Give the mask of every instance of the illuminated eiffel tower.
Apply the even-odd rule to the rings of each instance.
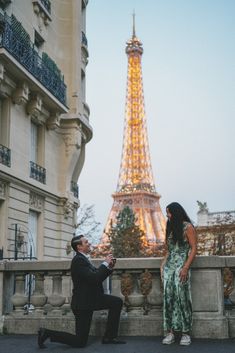
[[[143,52],[142,44],[135,34],[135,15],[133,15],[133,32],[132,37],[126,44],[126,52],[128,59],[127,91],[126,100],[124,135],[121,164],[117,188],[116,192],[112,196],[114,200],[110,213],[107,224],[98,247],[101,250],[106,248],[109,244],[109,239],[107,235],[111,225],[115,225],[117,216],[124,206],[129,206],[133,210],[136,216],[139,227],[143,230],[145,235],[144,246],[146,249],[146,253],[158,243],[163,243],[165,236],[165,220],[159,203],[160,195],[156,192],[150,158],[145,112],[142,76],[141,59]]]

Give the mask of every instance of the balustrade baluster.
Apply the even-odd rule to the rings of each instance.
[[[27,302],[28,301],[28,297],[25,294],[25,275],[19,273],[15,275],[15,292],[13,296],[11,297],[11,301],[14,306],[14,311],[11,313],[14,315],[23,315],[24,313],[24,306]]]
[[[64,296],[65,297],[65,301],[62,307],[62,314],[65,315],[73,316],[73,314],[71,310],[71,306],[72,290],[72,284],[70,271],[68,272],[66,272],[62,280],[62,293]]]
[[[35,276],[35,289],[31,297],[31,303],[35,308],[35,314],[40,315],[44,314],[43,313],[43,306],[46,304],[47,298],[44,292],[44,273],[36,273]]]
[[[54,316],[58,315],[62,315],[61,307],[65,302],[65,298],[62,294],[62,274],[60,273],[53,273],[52,276],[52,296],[51,294],[48,298],[48,303],[52,306],[52,310],[50,311],[49,311],[48,315],[52,315]]]
[[[133,279],[133,289],[130,295],[128,295],[128,300],[130,305],[129,310],[131,315],[137,315],[141,313],[143,311],[142,306],[144,302],[144,297],[141,293],[140,290],[139,279],[140,273],[136,271],[133,271],[131,275]]]
[[[162,309],[163,299],[163,289],[160,276],[160,272],[158,271],[159,272],[154,272],[152,275],[152,288],[150,292],[147,296],[147,301],[151,307],[151,311],[150,312],[152,315],[156,315],[157,313],[161,313]]]
[[[112,273],[111,284],[111,294],[115,296],[117,296],[123,299],[124,301],[124,295],[122,294],[121,287],[121,275],[122,271],[115,270],[113,274]]]

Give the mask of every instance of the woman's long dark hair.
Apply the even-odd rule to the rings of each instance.
[[[183,222],[188,222],[192,224],[192,223],[189,217],[184,209],[179,203],[175,202],[173,202],[166,207],[169,211],[171,215],[171,219],[168,219],[166,229],[166,237],[168,238],[171,233],[173,237],[173,241],[176,245],[177,242],[179,246],[183,244]]]

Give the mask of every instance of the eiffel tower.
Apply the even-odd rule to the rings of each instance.
[[[159,202],[160,196],[156,191],[151,164],[145,113],[143,87],[142,76],[141,59],[143,52],[143,47],[141,41],[136,37],[135,28],[135,15],[133,15],[133,32],[132,37],[126,44],[126,52],[128,59],[128,64],[127,87],[125,117],[124,134],[121,163],[119,177],[116,191],[112,196],[114,200],[103,235],[102,235],[100,244],[98,245],[99,253],[105,253],[105,248],[109,247],[109,239],[107,235],[111,225],[115,225],[117,216],[124,206],[129,206],[133,210],[136,216],[139,227],[144,231],[145,237],[143,246],[146,248],[146,253],[151,253],[151,248],[158,243],[163,243],[165,236],[165,220]]]

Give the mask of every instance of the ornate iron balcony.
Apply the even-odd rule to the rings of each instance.
[[[11,0],[0,0],[0,8],[5,9],[11,2]]]
[[[46,169],[31,161],[30,162],[30,177],[44,184],[46,184]]]
[[[48,0],[40,0],[40,1],[44,7],[48,12],[50,15],[51,13],[51,2]]]
[[[79,194],[79,188],[76,182],[72,181],[71,182],[71,190],[73,193],[74,197],[78,198]]]
[[[52,61],[46,54],[42,59],[38,54],[34,48],[33,43],[29,40],[29,36],[21,24],[13,15],[10,18],[9,16],[0,14],[0,47],[5,48],[15,59],[45,87],[63,104],[66,105],[66,86],[63,80],[63,77],[57,67],[55,70],[51,64]]]
[[[9,167],[11,167],[11,150],[8,148],[0,144],[0,163],[1,163]]]
[[[82,30],[82,44],[86,46],[87,48],[88,44],[88,41],[86,36],[84,32]]]

